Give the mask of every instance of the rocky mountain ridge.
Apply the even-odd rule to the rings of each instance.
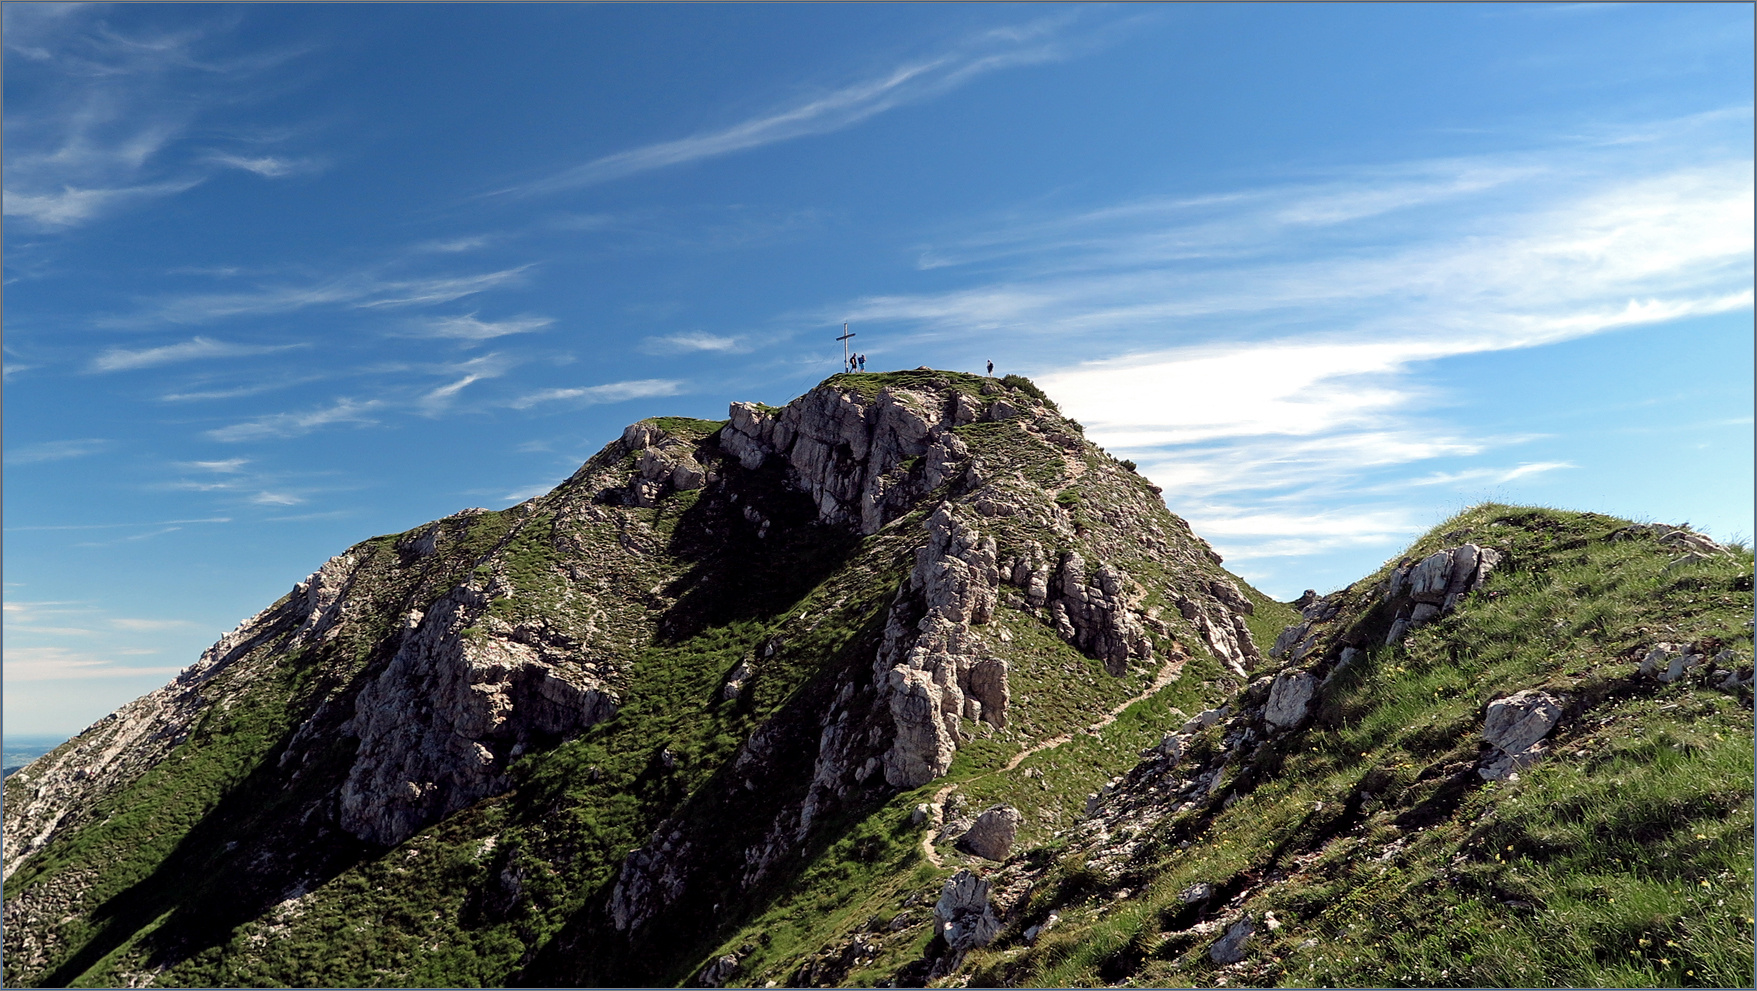
[[[851,984],[1283,981],[1321,951],[1289,939],[1324,914],[1280,894],[1369,835],[1386,850],[1391,829],[1450,830],[1499,789],[1557,773],[1557,740],[1606,697],[1644,699],[1658,689],[1713,692],[1716,716],[1749,735],[1749,638],[1693,602],[1750,601],[1749,555],[1683,529],[1488,509],[1438,530],[1379,574],[1331,595],[1277,604],[1233,576],[1144,479],[1094,446],[1031,382],[926,370],[836,376],[783,408],[733,402],[725,422],[660,417],[634,423],[552,492],[501,512],[476,509],[352,547],[212,647],[186,672],[5,781],[7,984]],[[1566,571],[1575,609],[1598,617],[1566,641],[1569,658],[1621,651],[1568,683],[1552,660],[1503,645],[1554,642],[1570,615],[1547,583]],[[1636,612],[1671,617],[1633,631],[1601,604],[1631,582],[1653,590]],[[1711,798],[1691,799],[1690,822],[1723,808],[1725,772]],[[1390,710],[1425,727],[1363,731]],[[1362,778],[1342,751],[1387,755]],[[1403,697],[1413,664],[1435,691]],[[1465,688],[1447,680],[1495,657]],[[1462,716],[1479,683],[1497,693]],[[1275,835],[1270,854],[1237,857]]]
[[[632,934],[680,901],[750,891],[808,844],[822,819],[945,775],[965,745],[1047,730],[1019,691],[1013,636],[996,612],[1031,621],[1035,649],[1066,665],[1090,655],[1112,679],[1150,669],[1156,657],[1212,645],[1239,668],[1256,654],[1237,616],[1252,604],[1146,482],[1095,449],[1029,382],[927,372],[839,376],[780,410],[734,402],[724,423],[663,419],[635,423],[554,492],[501,513],[473,510],[349,549],[223,639],[170,685],[137,701],[7,781],[6,828],[9,981],[70,978],[121,946],[162,974],[208,936],[91,925],[91,913],[122,898],[155,901],[152,878],[180,858],[233,874],[229,918],[235,926],[321,892],[325,882],[465,811],[519,791],[517,767],[600,726],[617,725],[639,691],[647,655],[758,621],[768,629],[717,682],[709,707],[745,711],[784,661],[808,676],[826,657],[792,657],[788,644],[828,616],[792,609],[840,568],[845,587],[867,599],[865,657],[812,685],[771,684],[766,712],[739,717],[749,733],[693,797],[737,804],[750,829],[734,870],[703,873],[692,802],[683,794],[659,800],[649,839],[619,856],[595,925]],[[176,841],[124,868],[56,869],[41,854],[112,846],[116,809],[134,809],[226,835],[218,853]],[[220,823],[240,787],[275,795],[276,823],[261,836],[243,834],[243,811]],[[140,794],[183,785],[191,740],[226,764],[166,808]],[[778,748],[795,749],[809,736],[810,773],[757,789]],[[517,867],[502,872],[485,902],[520,900]],[[251,711],[249,746],[226,748],[213,735],[243,736],[228,715]],[[655,760],[661,774],[693,760],[665,748]],[[752,563],[781,588],[749,590]]]

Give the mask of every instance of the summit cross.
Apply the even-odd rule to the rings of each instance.
[[[835,339],[842,342],[844,346],[844,366],[845,370],[851,370],[848,346],[847,341],[858,335],[848,330],[848,323],[844,322],[844,334]]]

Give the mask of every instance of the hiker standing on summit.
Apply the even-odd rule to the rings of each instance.
[[[987,361],[987,374],[992,377],[994,369],[994,364],[992,360]]]

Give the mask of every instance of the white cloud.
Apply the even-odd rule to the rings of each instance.
[[[459,393],[466,387],[479,381],[500,377],[517,363],[498,353],[492,353],[466,361],[444,367],[441,372],[448,375],[462,373],[458,379],[427,391],[415,403],[425,415],[434,416],[446,410]]]
[[[210,517],[204,518],[184,519],[131,523],[44,525],[11,526],[5,528],[5,532],[26,531],[49,531],[159,527],[174,525],[216,523],[228,523],[232,521],[230,517]]]
[[[114,679],[136,677],[166,678],[179,672],[179,667],[139,667],[120,663],[107,657],[57,646],[17,646],[7,645],[4,652],[4,677],[7,682],[31,682],[73,679]]]
[[[643,341],[640,350],[649,354],[673,354],[693,352],[706,352],[729,353],[745,350],[739,337],[714,335],[702,332],[688,332],[670,335],[649,337]]]
[[[91,362],[91,370],[98,372],[126,371],[194,360],[261,355],[304,346],[300,344],[278,345],[253,345],[213,340],[197,336],[186,342],[152,348],[132,350],[119,348],[106,349]]]
[[[496,191],[500,194],[541,194],[599,184],[632,175],[799,138],[839,131],[899,106],[939,96],[980,75],[1011,67],[1058,61],[1087,46],[1055,37],[1070,22],[1070,17],[1046,18],[1027,25],[984,32],[955,48],[929,57],[907,62],[872,77],[774,109],[766,113],[723,128],[609,154],[546,178]]]
[[[414,250],[422,252],[443,253],[459,253],[478,249],[489,245],[495,238],[485,235],[479,235],[424,242],[415,246]]]
[[[215,164],[249,172],[265,178],[280,178],[305,172],[315,171],[320,166],[315,159],[289,158],[268,155],[250,156],[227,154],[216,154],[207,159]]]
[[[107,23],[101,5],[15,4],[5,7],[5,45],[15,57],[8,67],[9,82],[19,79],[21,97],[9,92],[5,124],[6,156],[4,213],[28,227],[52,232],[77,227],[134,204],[176,195],[197,187],[218,168],[244,168],[265,176],[282,175],[310,166],[310,161],[262,153],[259,140],[238,137],[235,149],[196,155],[185,149],[188,137],[200,126],[241,105],[254,103],[264,74],[298,54],[290,50],[216,59],[202,55],[215,32],[203,26],[176,33],[128,33]]]
[[[1389,496],[1525,483],[1572,466],[1561,459],[1485,466],[1469,460],[1536,438],[1477,430],[1446,414],[1458,393],[1433,386],[1432,363],[1460,356],[1541,346],[1627,328],[1752,307],[1753,207],[1748,107],[1735,112],[1643,127],[1639,151],[1612,134],[1532,153],[1373,167],[1316,181],[1143,199],[999,220],[986,230],[952,234],[919,256],[946,291],[868,297],[812,316],[875,323],[895,347],[965,351],[974,344],[1013,368],[1056,368],[1036,379],[1102,445],[1133,460],[1229,559],[1285,558],[1403,543],[1429,521],[1383,504]]]
[[[232,458],[215,461],[198,461],[180,463],[184,466],[217,473],[230,474],[242,471],[243,467],[250,463],[249,459],[241,458]]]
[[[472,341],[481,341],[509,335],[534,332],[545,329],[554,323],[554,318],[534,316],[516,317],[498,321],[485,321],[472,314],[431,319],[420,324],[415,332],[421,336]]]
[[[516,409],[525,409],[540,404],[554,402],[567,402],[576,405],[589,405],[619,402],[633,399],[677,395],[682,391],[683,384],[680,380],[650,379],[620,382],[586,387],[545,389],[510,400],[506,405]]]
[[[301,412],[291,412],[268,415],[206,432],[207,437],[225,442],[279,439],[301,436],[323,427],[343,423],[367,424],[374,422],[370,414],[386,405],[382,400],[357,401],[350,398],[339,398],[328,406]]]
[[[119,629],[134,632],[153,632],[182,629],[198,625],[190,621],[177,619],[113,618],[108,623]]]
[[[281,314],[322,306],[382,309],[441,304],[494,289],[519,284],[531,264],[503,270],[467,275],[400,278],[377,275],[351,275],[299,285],[265,285],[246,291],[223,293],[203,293],[168,296],[149,301],[140,312],[128,315],[109,317],[103,324],[127,327],[164,323],[204,323],[236,317]]]
[[[1041,376],[1039,383],[1097,434],[1116,434],[1125,446],[1194,442],[1232,436],[1274,434],[1308,436],[1370,423],[1408,400],[1404,393],[1373,380],[1413,362],[1446,354],[1445,346],[1426,342],[1316,343],[1281,341],[1247,345],[1215,345],[1136,355],[1085,364],[1072,370]]]
[[[449,302],[490,289],[517,283],[532,265],[528,264],[511,269],[471,276],[409,280],[400,282],[388,281],[372,287],[373,298],[363,299],[353,305],[364,308],[389,308],[425,305]]]
[[[78,226],[129,202],[162,197],[187,191],[200,183],[199,178],[147,184],[104,188],[80,187],[69,184],[52,189],[34,190],[7,188],[4,198],[4,214],[47,228],[56,229]]]
[[[288,506],[301,504],[307,500],[299,496],[282,492],[263,491],[250,498],[250,502],[257,505],[274,506]]]
[[[17,447],[10,447],[5,451],[4,462],[9,465],[28,464],[71,459],[93,455],[108,450],[112,442],[106,439],[88,438],[41,442]]]
[[[1563,469],[1577,467],[1569,462],[1530,462],[1511,467],[1483,467],[1454,472],[1436,472],[1426,476],[1409,479],[1402,484],[1412,486],[1457,485],[1463,483],[1503,484],[1525,476]]]
[[[521,503],[546,494],[555,488],[558,482],[551,481],[530,485],[505,494],[501,499],[513,503]]]

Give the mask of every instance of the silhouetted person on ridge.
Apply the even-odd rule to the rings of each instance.
[[[992,360],[987,361],[987,375],[992,376],[994,369],[994,364]]]

